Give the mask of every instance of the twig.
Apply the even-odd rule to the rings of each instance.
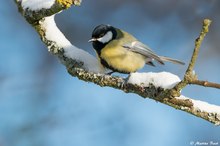
[[[220,89],[220,84],[207,81],[197,80],[193,80],[189,82],[189,84],[200,85],[206,87],[211,87],[215,88]]]
[[[203,26],[199,36],[195,41],[195,45],[194,50],[192,55],[191,60],[185,73],[184,78],[181,82],[176,85],[170,92],[174,97],[179,96],[180,96],[180,92],[185,86],[189,84],[193,84],[198,83],[194,81],[198,81],[197,77],[195,73],[193,73],[193,69],[195,65],[202,42],[204,39],[204,38],[209,31],[209,27],[211,23],[211,20],[207,19],[204,19],[203,22]]]
[[[209,27],[211,24],[211,20],[207,19],[204,19],[203,22],[203,26],[202,31],[201,31],[199,36],[196,40],[195,42],[195,46],[194,51],[192,55],[191,60],[190,62],[187,70],[186,73],[192,72],[196,62],[196,60],[198,56],[199,51],[203,40],[204,40],[204,38],[209,31]]]
[[[207,19],[206,18],[203,22],[203,27],[198,38],[195,41],[195,46],[194,51],[192,55],[191,60],[184,76],[184,78],[180,83],[176,85],[172,91],[173,96],[177,96],[179,95],[181,90],[187,85],[189,84],[200,85],[206,87],[211,87],[215,88],[220,89],[220,84],[216,83],[214,83],[206,81],[198,80],[196,75],[197,74],[193,73],[193,69],[195,65],[202,42],[204,39],[204,38],[209,31],[209,27],[211,24],[211,20]]]

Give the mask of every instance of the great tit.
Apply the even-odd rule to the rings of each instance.
[[[95,28],[92,33],[92,38],[88,42],[92,42],[93,48],[94,48],[96,52],[100,62],[104,67],[109,69],[113,71],[110,73],[116,72],[128,74],[134,72],[135,72],[140,69],[146,64],[153,66],[155,66],[153,62],[153,60],[155,60],[160,64],[164,65],[164,61],[166,61],[178,64],[184,65],[184,63],[178,60],[162,56],[160,56],[156,54],[146,45],[137,40],[135,37],[128,33],[122,30],[109,25],[103,25],[103,24],[96,27]]]

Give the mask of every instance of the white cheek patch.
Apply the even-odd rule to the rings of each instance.
[[[99,42],[106,43],[108,42],[112,39],[113,35],[111,31],[109,31],[102,37],[97,39]]]

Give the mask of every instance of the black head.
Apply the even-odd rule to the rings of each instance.
[[[94,42],[97,41],[104,44],[107,43],[116,38],[117,33],[115,28],[109,25],[106,25],[102,24],[96,27],[95,28],[92,33],[92,39],[90,41]]]
[[[101,49],[105,47],[106,43],[107,45],[108,43],[116,38],[117,34],[116,28],[112,27],[113,26],[107,25],[102,24],[96,27],[95,28],[92,33],[92,39],[91,39],[88,41],[93,43],[93,46],[95,50],[96,50],[99,55]]]

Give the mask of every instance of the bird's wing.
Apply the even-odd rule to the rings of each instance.
[[[138,53],[146,57],[147,58],[149,58],[157,61],[161,64],[164,64],[163,60],[155,53],[146,45],[138,41],[133,41],[135,42],[125,44],[122,46],[136,53]]]

